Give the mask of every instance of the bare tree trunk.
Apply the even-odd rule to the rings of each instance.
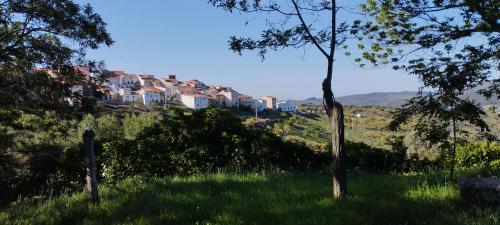
[[[346,155],[344,145],[344,120],[343,107],[339,102],[335,102],[331,112],[331,116],[330,118],[332,129],[332,156],[333,178],[333,197],[337,199],[343,199],[347,194],[346,169]]]
[[[326,58],[328,65],[327,75],[322,84],[323,96],[325,110],[330,120],[332,128],[332,155],[333,177],[333,196],[337,199],[341,199],[347,195],[346,172],[346,156],[344,146],[344,123],[343,108],[341,104],[335,101],[331,86],[333,74],[333,65],[335,53],[335,49],[337,44],[337,36],[336,15],[338,9],[337,7],[336,0],[332,0],[331,21],[331,31],[332,37],[330,43],[330,53],[327,53],[312,34],[308,28],[307,24],[302,16],[300,9],[296,0],[291,0],[294,6],[298,17],[311,41]]]
[[[456,152],[456,131],[457,129],[456,124],[456,120],[454,117],[452,120],[453,131],[452,129],[453,135],[453,143],[451,156],[452,158],[450,169],[450,179],[453,179],[454,175],[455,162]]]
[[[98,189],[96,173],[95,159],[94,150],[94,132],[90,130],[86,130],[83,135],[85,152],[86,152],[86,181],[85,192],[90,201],[94,204],[98,204],[100,200],[98,193]]]
[[[342,104],[335,101],[333,93],[331,89],[331,81],[333,70],[333,60],[328,60],[328,67],[327,78],[323,82],[323,94],[325,110],[330,120],[332,131],[332,161],[333,183],[333,197],[336,199],[343,199],[347,194],[347,181],[346,156],[344,142],[344,116]]]

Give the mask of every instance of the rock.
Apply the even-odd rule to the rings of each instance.
[[[460,198],[465,201],[469,202],[500,205],[500,178],[462,178],[459,184]]]

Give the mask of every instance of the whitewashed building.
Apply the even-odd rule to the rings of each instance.
[[[296,106],[294,104],[287,100],[288,101],[282,101],[277,103],[277,108],[283,112],[296,112]]]
[[[265,96],[260,99],[267,101],[266,102],[268,110],[269,109],[273,110],[277,109],[277,101],[276,97],[270,96]]]
[[[181,102],[187,107],[196,110],[198,110],[206,108],[210,105],[209,104],[208,96],[199,94],[195,94],[193,95],[181,95]]]
[[[106,79],[110,86],[114,86],[119,87],[121,86],[121,76],[115,76],[111,77],[107,77]]]
[[[251,96],[243,94],[239,94],[238,97],[238,101],[239,105],[250,106],[253,102],[253,98]]]
[[[138,75],[138,79],[140,84],[140,86],[145,87],[153,87],[154,85],[154,81],[156,80],[153,75]]]
[[[164,103],[164,95],[162,91],[158,88],[154,87],[143,87],[140,91],[144,105],[150,105],[151,103],[155,103],[160,104]]]
[[[120,88],[119,92],[121,97],[122,102],[125,103],[137,102],[142,100],[141,95],[141,94],[136,91],[134,91],[130,88]]]
[[[217,98],[221,106],[230,107],[238,107],[239,105],[238,99],[239,93],[233,90],[223,90],[217,94]]]
[[[133,75],[125,74],[121,76],[121,86],[126,88],[130,88],[139,87],[140,85],[139,78],[137,75]]]
[[[163,94],[163,102],[169,102],[173,100],[173,98],[172,89],[168,87],[155,87],[161,90]]]
[[[257,109],[257,111],[262,111],[266,109],[267,109],[267,101],[262,99],[256,99],[258,100],[254,100],[251,106],[253,110]]]

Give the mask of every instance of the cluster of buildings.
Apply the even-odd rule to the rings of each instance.
[[[139,102],[145,105],[175,103],[181,103],[187,107],[196,110],[204,109],[210,106],[233,108],[248,107],[257,111],[268,110],[279,110],[287,112],[295,112],[297,107],[289,101],[277,102],[277,98],[270,96],[265,96],[255,100],[252,96],[239,93],[230,87],[207,85],[199,80],[190,80],[185,82],[179,81],[175,75],[169,75],[163,78],[156,78],[152,75],[142,75],[128,74],[123,71],[104,71],[99,77],[107,81],[100,88],[103,101],[125,104]]]

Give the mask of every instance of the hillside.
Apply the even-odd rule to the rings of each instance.
[[[396,136],[400,136],[404,137],[404,143],[409,148],[409,152],[420,154],[428,158],[435,158],[438,154],[438,149],[433,149],[429,150],[427,146],[421,144],[421,140],[417,140],[411,132],[411,125],[404,125],[401,130],[394,132],[387,130],[386,127],[391,120],[392,114],[395,109],[391,107],[369,106],[354,106],[348,105],[344,107],[345,119],[345,133],[346,141],[353,143],[363,143],[375,148],[389,150],[393,148],[388,144],[391,139]],[[268,113],[260,116],[274,121],[271,127],[275,133],[287,140],[296,140],[304,142],[313,149],[320,150],[325,150],[330,139],[330,130],[329,119],[322,113],[308,113],[290,114]],[[486,110],[487,115],[483,118],[491,129],[491,134],[496,137],[500,137],[499,113]],[[468,131],[468,135],[463,137],[468,140],[482,140],[480,130],[465,123],[458,125],[463,127]],[[320,111],[322,106],[301,105],[299,108],[306,110]]]
[[[409,99],[417,95],[417,92],[411,91],[404,91],[400,92],[379,92],[364,94],[351,95],[339,97],[335,98],[344,105],[363,106],[378,106],[395,107],[399,107],[406,103]],[[466,92],[464,95],[465,98],[471,99],[475,102],[483,106],[488,105],[500,105],[500,101],[493,98],[489,100],[477,93],[477,90],[482,89],[481,88],[476,88]],[[321,105],[324,101],[320,98],[313,97],[303,100],[291,100],[296,104],[306,104]]]

